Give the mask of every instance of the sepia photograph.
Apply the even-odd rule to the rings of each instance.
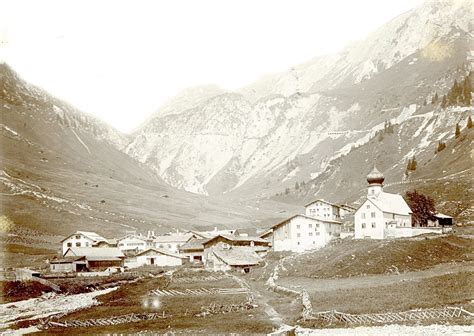
[[[474,73],[474,0],[0,0],[0,335],[154,335],[391,336],[474,335]]]

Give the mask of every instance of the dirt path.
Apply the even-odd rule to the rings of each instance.
[[[373,275],[361,277],[357,277],[330,279],[321,279],[302,277],[286,277],[278,279],[278,284],[289,288],[296,289],[303,287],[312,292],[321,292],[342,289],[350,289],[383,286],[409,281],[418,281],[424,279],[454,273],[463,272],[474,272],[474,263],[463,263],[449,264],[441,264],[427,270],[389,275]]]
[[[262,294],[260,290],[255,285],[251,286],[246,280],[239,277],[235,275],[231,275],[241,286],[249,289],[252,296],[254,302],[260,306],[262,306],[270,322],[271,320],[273,324],[281,330],[289,328],[293,328],[284,323],[281,315],[269,304],[269,300],[268,296]]]

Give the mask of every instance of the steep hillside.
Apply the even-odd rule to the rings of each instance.
[[[126,140],[124,136],[100,121],[79,111],[20,79],[5,63],[0,68],[0,140],[0,159],[2,163],[0,174],[0,202],[2,206],[2,232],[11,234],[3,238],[16,243],[13,233],[23,230],[33,236],[40,232],[51,234],[65,234],[78,229],[97,231],[105,235],[119,236],[127,230],[135,229],[162,232],[175,228],[192,228],[222,226],[246,226],[263,225],[260,220],[282,217],[274,210],[283,211],[291,209],[288,205],[279,205],[269,201],[258,204],[241,202],[230,203],[173,189],[156,176],[153,171],[119,150]]]
[[[472,28],[469,24],[470,10],[469,1],[449,2],[430,2],[391,21],[363,41],[349,47],[340,54],[328,57],[321,57],[291,69],[287,74],[270,76],[235,93],[222,93],[176,115],[155,116],[137,132],[125,151],[137,160],[150,166],[169,184],[193,192],[212,195],[225,194],[230,198],[251,197],[265,198],[312,179],[325,172],[333,160],[349,153],[351,147],[364,145],[383,127],[386,121],[399,125],[408,122],[412,131],[400,133],[399,143],[408,143],[418,127],[422,127],[424,119],[415,115],[431,112],[424,105],[436,94],[445,94],[454,80],[464,78],[471,68]],[[426,141],[436,141],[445,135],[437,133]],[[394,162],[402,160],[407,153],[400,153],[393,158]],[[439,119],[440,124],[451,124]]]

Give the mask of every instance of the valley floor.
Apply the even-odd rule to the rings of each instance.
[[[404,322],[392,325],[349,325],[304,319],[311,313],[334,310],[354,314],[398,312],[416,309],[462,307],[469,312],[474,311],[474,263],[472,259],[472,238],[447,236],[430,239],[414,240],[405,239],[394,242],[354,242],[354,249],[348,249],[344,241],[320,250],[301,254],[281,253],[270,254],[263,265],[247,274],[233,273],[217,273],[189,267],[153,274],[145,271],[138,277],[117,285],[115,290],[106,292],[96,291],[79,295],[87,296],[87,304],[81,305],[78,294],[64,295],[52,295],[0,305],[3,314],[2,327],[14,333],[35,331],[40,334],[87,334],[155,332],[172,331],[177,334],[203,334],[216,333],[263,334],[295,328],[298,335],[372,335],[387,334],[410,335],[465,334],[474,333],[472,314],[456,318],[430,319]],[[381,255],[394,251],[394,246],[406,246],[405,255],[398,250],[398,258],[403,261],[416,250],[427,255],[404,273],[392,258],[384,265],[366,265],[367,275],[344,276],[326,273],[326,268],[320,268],[323,260],[329,265],[336,264],[348,274],[356,274],[360,265],[344,258],[353,254],[370,255],[375,248]],[[451,261],[442,258],[434,262],[428,251],[433,247],[445,246],[443,252]],[[124,323],[132,314],[135,322]],[[298,270],[303,263],[306,271]],[[55,310],[41,307],[59,307]],[[50,319],[39,321],[49,315]]]

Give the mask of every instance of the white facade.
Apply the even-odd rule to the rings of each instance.
[[[121,251],[130,250],[144,251],[149,248],[151,247],[151,245],[149,241],[144,237],[134,236],[127,236],[117,240],[117,246]]]
[[[339,207],[336,205],[326,201],[322,200],[317,200],[311,203],[310,203],[305,206],[305,212],[306,216],[311,217],[317,218],[325,220],[339,220],[340,218]]]
[[[293,251],[298,252],[306,250],[315,249],[325,246],[328,242],[336,237],[338,237],[341,231],[341,223],[339,222],[308,217],[301,215],[297,215],[277,225],[275,225],[271,234],[272,245],[273,251]]]
[[[169,251],[173,253],[179,253],[179,248],[190,240],[194,235],[190,233],[175,233],[167,235],[159,236],[154,238],[153,243],[153,247],[159,249],[163,249]]]
[[[92,247],[94,240],[80,233],[76,233],[63,240],[62,245],[62,254],[64,255],[69,248],[74,247]]]
[[[368,175],[367,180],[369,184],[367,192],[367,200],[359,207],[354,216],[354,239],[380,239],[400,237],[400,232],[404,232],[412,227],[411,214],[411,210],[401,195],[386,193],[383,190],[384,176],[374,167],[373,171]]]
[[[150,249],[138,254],[134,257],[128,258],[125,261],[125,266],[131,268],[143,266],[148,265],[152,266],[169,267],[179,266],[183,264],[184,257],[151,249]]]

